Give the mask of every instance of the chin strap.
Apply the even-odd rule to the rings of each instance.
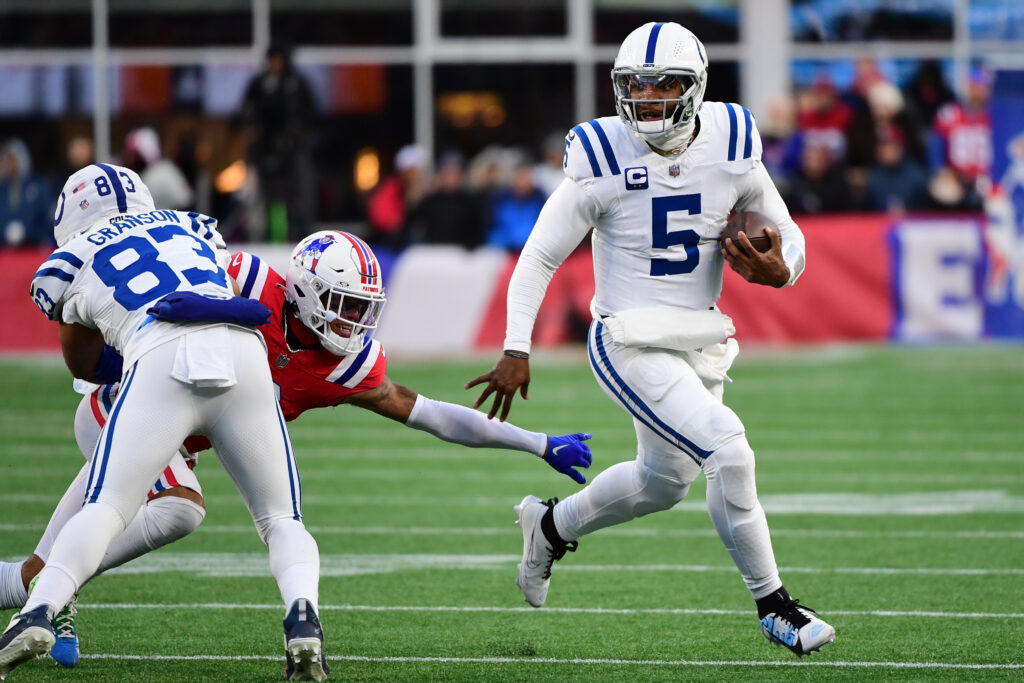
[[[663,133],[653,134],[637,133],[657,152],[666,156],[672,156],[682,153],[689,147],[693,140],[696,127],[696,115],[688,124]]]

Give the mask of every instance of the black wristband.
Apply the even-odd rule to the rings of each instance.
[[[511,350],[504,350],[504,355],[510,357],[522,359],[529,359],[530,356],[529,353],[519,351]]]

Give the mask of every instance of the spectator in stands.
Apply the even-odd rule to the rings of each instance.
[[[931,127],[937,113],[942,106],[955,100],[955,96],[943,77],[940,64],[937,60],[923,60],[903,93],[906,97],[908,108],[916,111],[917,118],[923,122],[927,127]]]
[[[423,195],[427,182],[426,154],[422,147],[412,144],[401,148],[396,155],[394,161],[395,172],[380,182],[371,192],[367,201],[367,215],[371,232],[368,240],[375,247],[384,247],[396,250],[405,246],[407,217],[411,208],[418,204]]]
[[[922,164],[907,155],[904,143],[904,133],[900,127],[891,124],[879,131],[877,143],[876,160],[870,171],[866,194],[866,209],[874,211],[887,211],[891,213],[923,209],[927,204],[927,174]]]
[[[444,155],[439,162],[434,188],[410,212],[407,224],[408,244],[450,244],[472,249],[482,244],[485,224],[484,215],[485,209],[480,197],[466,187],[462,156],[452,152]]]
[[[521,159],[513,171],[511,183],[509,187],[492,196],[491,205],[492,222],[487,238],[487,245],[493,247],[515,252],[521,251],[527,240],[548,196],[534,184],[532,169],[525,159]]]
[[[849,89],[842,98],[854,111],[855,115],[861,110],[867,109],[868,93],[875,84],[889,82],[879,68],[877,60],[870,58],[860,58],[854,62],[854,77]]]
[[[51,245],[55,203],[53,194],[47,182],[32,172],[31,156],[28,148],[22,140],[11,137],[0,148],[0,244],[7,246],[34,245]]]
[[[545,197],[549,196],[564,179],[565,175],[563,165],[563,159],[565,151],[565,132],[553,132],[546,137],[542,146],[542,159],[534,166],[532,171],[533,183],[539,191],[543,193]]]
[[[468,171],[470,188],[479,195],[487,197],[498,192],[507,187],[510,181],[511,171],[520,156],[518,152],[496,145],[491,145],[483,149],[471,160]]]
[[[801,163],[799,171],[791,180],[788,191],[784,196],[790,211],[795,214],[804,214],[845,211],[850,209],[849,194],[840,163],[832,159],[832,150],[824,144],[804,143],[801,153]]]
[[[849,131],[848,142],[847,166],[860,169],[868,169],[876,163],[877,144],[882,134],[889,136],[893,127],[899,129],[906,153],[916,161],[924,161],[924,152],[923,123],[914,119],[906,109],[903,96],[899,89],[889,81],[879,80],[869,87],[865,95],[865,108],[857,116]]]
[[[184,175],[173,161],[163,157],[159,137],[154,129],[147,127],[133,130],[126,135],[122,158],[122,163],[138,173],[152,194],[155,207],[159,209],[188,210],[192,208],[193,192]]]
[[[762,141],[762,162],[781,193],[786,194],[790,180],[799,170],[801,141],[795,130],[796,103],[792,96],[782,95],[773,99],[770,104],[767,119],[758,123]]]
[[[91,138],[83,135],[76,135],[68,141],[66,152],[67,169],[61,176],[61,184],[69,176],[76,171],[95,162],[93,142]]]
[[[990,184],[989,178],[992,152],[992,137],[988,109],[992,77],[985,69],[976,69],[969,76],[964,103],[950,102],[939,109],[934,122],[929,145],[929,162],[932,173],[932,195],[941,204],[950,208],[972,210],[980,209]],[[951,184],[954,180],[960,185],[960,192]]]
[[[832,162],[843,161],[846,151],[846,138],[854,117],[852,109],[839,98],[835,87],[827,77],[822,76],[810,86],[799,93],[797,100],[797,126],[805,147],[827,149]]]
[[[273,241],[294,243],[307,235],[311,228],[314,178],[311,148],[309,140],[315,106],[311,90],[305,79],[292,65],[290,48],[276,42],[268,49],[265,69],[249,83],[244,96],[241,115],[250,130],[248,160],[258,175],[260,192],[267,214],[270,237]]]

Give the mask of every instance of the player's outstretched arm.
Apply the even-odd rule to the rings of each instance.
[[[473,405],[474,410],[485,402],[490,395],[494,393],[494,400],[487,418],[494,418],[501,406],[500,420],[504,422],[507,418],[516,390],[520,392],[524,400],[528,400],[528,388],[530,380],[529,359],[518,356],[506,355],[501,357],[495,367],[491,371],[468,382],[463,386],[467,389],[486,383],[484,390]]]
[[[549,437],[545,434],[527,431],[512,424],[492,419],[473,409],[424,397],[386,377],[379,387],[350,396],[346,401],[400,422],[412,428],[425,431],[440,439],[470,447],[501,448],[530,452],[545,460],[551,467],[582,484],[586,479],[574,467],[589,467],[592,457],[586,442],[592,436],[584,433]]]

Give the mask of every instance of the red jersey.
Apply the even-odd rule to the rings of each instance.
[[[942,138],[945,144],[946,162],[961,177],[972,181],[988,175],[991,164],[991,125],[987,111],[970,111],[958,103],[950,103],[943,106],[937,113],[934,125],[935,133]]]
[[[349,396],[375,388],[382,383],[386,375],[386,358],[382,345],[373,339],[360,353],[338,356],[322,348],[290,350],[285,337],[285,299],[284,278],[255,256],[244,252],[237,252],[232,259],[227,272],[238,282],[241,296],[258,300],[270,309],[271,317],[268,322],[258,328],[267,344],[269,365],[285,419],[291,421],[310,408],[336,406]]]

